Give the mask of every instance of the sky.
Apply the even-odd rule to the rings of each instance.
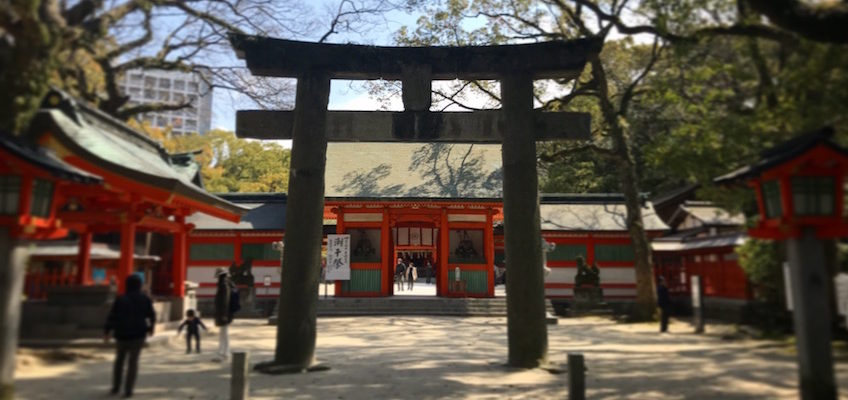
[[[392,38],[394,33],[402,26],[414,26],[419,15],[394,11],[386,15],[386,25],[380,24],[369,30],[368,35],[352,34],[337,34],[330,37],[326,42],[333,43],[356,43],[389,46],[393,45]],[[328,109],[333,110],[352,110],[363,111],[380,109],[380,105],[368,95],[365,85],[361,82],[334,80],[331,83],[331,90]],[[257,108],[248,102],[240,101],[237,97],[217,88],[213,94],[212,121],[213,128],[235,131],[235,110]],[[398,99],[392,99],[388,110],[402,110],[401,100],[398,95]],[[285,147],[290,147],[290,141],[280,141]],[[296,40],[299,38],[290,38]]]

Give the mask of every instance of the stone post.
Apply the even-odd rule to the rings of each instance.
[[[230,390],[230,400],[247,400],[249,397],[249,362],[248,353],[244,352],[233,352]]]
[[[585,366],[583,353],[569,353],[567,356],[568,380],[568,400],[585,400]]]
[[[0,228],[0,269],[0,400],[10,400],[14,398],[14,384],[15,356],[18,345],[21,306],[24,276],[28,255],[27,250],[16,243],[8,228]]]
[[[799,370],[800,386],[800,398],[804,400],[825,400],[837,398],[837,390],[834,375],[831,341],[830,307],[826,287],[831,282],[825,264],[823,243],[816,237],[815,228],[802,228],[800,237],[789,239],[788,244],[788,256],[793,304],[793,314]]]
[[[507,285],[508,363],[514,367],[533,368],[545,363],[547,358],[547,336],[545,312],[538,183],[536,164],[536,150],[533,132],[533,82],[530,75],[510,75],[501,80],[501,88],[504,118],[505,134],[502,146],[505,247],[505,254],[509,261]]]
[[[314,363],[318,290],[321,262],[321,251],[323,235],[324,181],[327,142],[326,137],[326,118],[330,87],[329,75],[322,71],[311,71],[298,78],[294,119],[289,188],[286,216],[284,259],[286,264],[282,271],[277,324],[277,342],[273,364],[283,369],[300,370],[308,368]]]

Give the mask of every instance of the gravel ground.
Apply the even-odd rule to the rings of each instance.
[[[541,369],[522,370],[503,367],[506,357],[506,318],[410,317],[349,317],[341,318],[320,318],[317,357],[330,371],[274,376],[252,373],[250,380],[251,399],[434,399],[451,398],[474,399],[521,399],[566,398],[568,376]],[[670,334],[659,335],[656,324],[620,324],[599,317],[560,319],[558,325],[549,327],[550,362],[563,370],[568,352],[583,352],[587,366],[587,397],[594,399],[728,399],[797,398],[797,373],[792,345],[786,341],[751,340],[737,334],[733,326],[707,325],[708,335],[694,335],[689,324],[673,320]],[[229,365],[211,362],[218,341],[212,332],[203,338],[205,353],[184,355],[184,340],[175,338],[169,345],[143,350],[135,397],[141,399],[229,399]],[[113,355],[105,350],[74,350],[67,353],[21,350],[16,375],[17,399],[106,399]],[[257,320],[240,320],[231,328],[231,346],[234,351],[249,351],[251,363],[271,359],[275,343],[275,328]],[[843,346],[837,346],[837,382],[843,382],[839,397],[848,399],[848,355]]]

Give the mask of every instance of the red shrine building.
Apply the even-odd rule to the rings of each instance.
[[[335,282],[333,294],[340,297],[382,297],[396,295],[393,273],[397,258],[415,259],[422,277],[424,264],[431,263],[437,297],[495,297],[496,280],[509,271],[509,259],[504,254],[503,208],[500,145],[433,144],[329,143],[328,147],[325,185],[324,234],[346,233],[351,235],[351,280]],[[550,271],[545,284],[546,297],[566,299],[572,297],[577,255],[600,268],[605,298],[626,302],[636,295],[632,250],[624,222],[624,201],[620,195],[542,195],[540,207],[543,237],[557,246],[547,257]],[[196,227],[189,235],[188,279],[199,282],[198,298],[211,297],[214,293],[214,268],[251,262],[257,298],[273,301],[279,293],[280,253],[272,244],[284,238],[286,199],[285,194],[228,194],[221,197],[249,209],[240,222],[229,222],[212,216],[199,214],[186,220]],[[646,228],[651,237],[657,237],[668,229],[646,200],[643,210]]]
[[[169,154],[160,145],[143,134],[85,104],[79,103],[57,91],[47,95],[28,132],[20,137],[2,136],[0,146],[0,226],[11,232],[12,240],[34,243],[24,283],[25,305],[21,332],[27,332],[28,322],[49,315],[55,316],[51,322],[61,323],[63,312],[74,312],[65,306],[75,302],[100,304],[108,300],[108,293],[98,289],[113,286],[121,293],[126,276],[141,273],[147,290],[158,299],[157,306],[165,319],[170,317],[168,310],[182,310],[189,233],[194,227],[185,219],[199,213],[230,221],[238,221],[246,209],[204,191],[200,180],[199,167],[191,154]],[[99,327],[102,323],[102,312],[95,312],[89,324]],[[63,242],[43,242],[51,239],[63,239]],[[81,331],[93,326],[78,326]],[[56,306],[49,312],[47,306]]]

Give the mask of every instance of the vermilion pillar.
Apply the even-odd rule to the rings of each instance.
[[[437,293],[441,296],[446,296],[449,294],[448,287],[448,274],[449,268],[448,264],[450,251],[449,246],[449,233],[447,209],[442,208],[442,212],[439,231],[439,257],[440,259],[438,269],[439,267],[438,281],[439,281]]]
[[[131,222],[124,222],[121,226],[121,254],[118,266],[117,281],[118,293],[122,295],[125,291],[125,284],[126,278],[134,271],[134,248],[135,242],[136,224]]]
[[[382,263],[381,295],[384,296],[389,296],[390,292],[389,287],[392,283],[393,271],[392,269],[395,261],[393,255],[390,254],[391,249],[390,236],[391,229],[390,228],[388,208],[384,208],[382,213],[381,234],[381,239],[380,248]]]
[[[77,260],[77,285],[89,285],[92,283],[91,274],[90,254],[93,234],[87,231],[80,234],[79,240]]]
[[[182,227],[179,231],[174,233],[173,238],[172,272],[173,296],[181,298],[185,297],[185,284],[187,269],[187,240],[188,232],[185,226],[185,216],[177,216],[176,221]]]
[[[487,293],[489,297],[494,297],[494,243],[493,220],[492,210],[490,208],[486,215],[486,222],[484,244],[485,255],[487,262],[488,279],[487,280],[488,284]]]

